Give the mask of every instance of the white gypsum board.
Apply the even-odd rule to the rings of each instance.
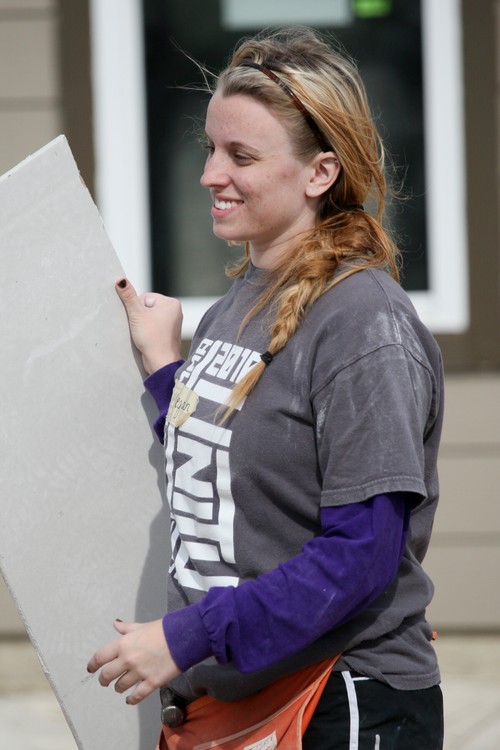
[[[86,671],[86,662],[97,648],[117,636],[111,625],[115,618],[144,621],[160,617],[166,608],[166,573],[169,559],[168,516],[162,494],[163,478],[161,446],[155,443],[150,423],[154,408],[142,385],[143,374],[130,339],[125,312],[113,286],[123,272],[90,195],[82,181],[66,139],[62,135],[0,178],[0,317],[2,331],[0,453],[0,563],[2,572],[44,669],[81,750],[152,750],[160,730],[158,698],[154,695],[137,708],[130,707],[112,688],[104,689]]]

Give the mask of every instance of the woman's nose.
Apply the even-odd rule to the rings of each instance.
[[[200,179],[200,183],[203,187],[208,188],[219,186],[226,186],[230,181],[229,176],[224,168],[224,165],[221,159],[214,154],[212,154],[207,160],[202,174]]]

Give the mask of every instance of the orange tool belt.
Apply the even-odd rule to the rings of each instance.
[[[256,694],[242,700],[233,702],[221,702],[207,695],[187,705],[185,722],[176,728],[163,726],[157,750],[256,750],[296,750],[302,747],[302,737],[311,719],[333,667],[338,656],[298,671],[275,682]]]

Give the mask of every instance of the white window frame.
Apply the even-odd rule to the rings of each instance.
[[[96,191],[98,204],[108,232],[127,274],[140,292],[151,288],[147,164],[146,118],[141,7],[141,0],[90,0],[91,16],[94,134],[96,154]],[[460,333],[467,330],[469,322],[465,172],[464,117],[460,0],[422,0],[422,33],[427,192],[426,197],[428,236],[429,290],[410,294],[424,323],[435,333]],[[184,298],[184,338],[190,339],[202,314],[215,299],[207,297]]]
[[[91,63],[95,162],[95,187],[96,201],[108,235],[126,273],[139,292],[150,290],[151,283],[146,113],[141,1],[137,0],[90,0]]]
[[[463,74],[461,0],[422,0],[422,29],[424,100],[424,126],[426,150],[425,166],[427,191],[426,200],[428,235],[429,291],[410,294],[424,322],[436,333],[464,333],[469,327],[468,256],[466,205],[465,133],[464,123],[465,117]]]

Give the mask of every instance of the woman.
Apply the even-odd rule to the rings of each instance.
[[[207,161],[201,182],[211,193],[214,234],[231,243],[245,243],[245,257],[231,273],[236,278],[229,292],[208,311],[198,327],[187,362],[180,360],[180,306],[175,300],[151,294],[138,297],[127,280],[116,285],[149,376],[145,383],[161,408],[157,428],[165,444],[168,500],[172,511],[172,555],[168,612],[160,622],[115,624],[121,638],[99,649],[88,665],[92,673],[102,667],[100,682],[122,692],[136,686],[126,701],[135,704],[159,686],[171,685],[164,702],[166,723],[182,722],[184,705],[207,693],[222,702],[280,693],[282,677],[320,663],[328,664],[310,723],[301,727],[304,748],[442,748],[442,705],[438,669],[425,612],[434,589],[420,566],[428,545],[438,496],[436,461],[442,421],[442,371],[439,350],[398,283],[398,252],[381,223],[385,193],[383,151],[355,65],[312,31],[299,29],[270,33],[242,42],[218,80],[206,114]],[[374,198],[377,217],[368,214],[362,205]],[[164,736],[175,746],[171,729]]]

